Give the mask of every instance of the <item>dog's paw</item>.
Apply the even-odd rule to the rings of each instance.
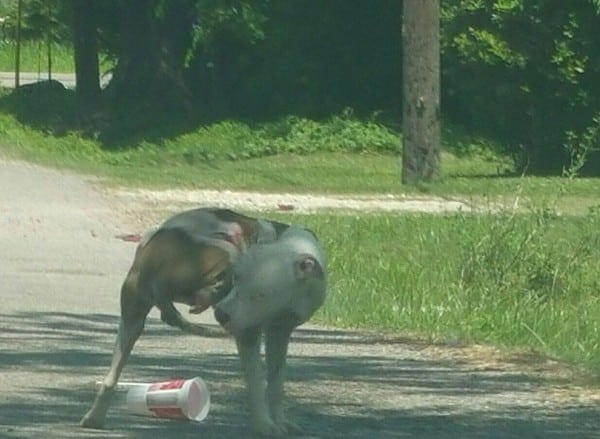
[[[264,420],[259,422],[258,422],[253,425],[254,432],[260,437],[281,438],[285,438],[288,434],[287,430],[284,426],[280,424],[276,424],[269,420]]]
[[[83,416],[83,417],[80,422],[80,426],[84,428],[95,429],[103,429],[104,425],[104,424],[103,420],[100,420],[95,417],[89,412]]]

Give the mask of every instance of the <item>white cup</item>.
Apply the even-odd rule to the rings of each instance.
[[[188,380],[181,379],[147,384],[148,383],[127,383],[126,387],[128,388],[126,399],[127,409],[134,414],[174,419],[187,419],[198,422],[204,420],[208,414],[210,407],[210,396],[207,386],[202,379],[196,377]]]

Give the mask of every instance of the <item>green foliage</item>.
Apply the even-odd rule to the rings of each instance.
[[[264,11],[268,2],[267,0],[251,2],[235,0],[224,1],[205,1],[196,3],[196,12],[198,19],[192,29],[192,41],[186,55],[186,65],[189,66],[194,58],[204,51],[204,57],[212,57],[216,55],[214,48],[219,46],[224,38],[237,42],[245,47],[264,39],[264,25],[267,19]]]
[[[49,39],[55,43],[64,41],[69,38],[70,33],[69,26],[69,17],[63,1],[59,0],[29,0],[22,2],[21,38],[25,41],[46,41]],[[6,20],[3,26],[2,33],[2,38],[10,40],[14,40],[16,35],[17,11],[17,1],[0,3],[0,13]]]
[[[568,169],[573,169],[578,172],[590,162],[590,155],[594,167],[600,165],[600,160],[597,154],[592,156],[592,153],[600,151],[600,111],[592,120],[591,125],[585,128],[583,132],[578,134],[571,131],[566,132],[567,140],[565,146],[570,158]],[[569,176],[571,171],[565,172]]]
[[[469,28],[455,36],[452,43],[459,53],[464,62],[481,62],[490,65],[504,64],[522,68],[526,63],[526,59],[522,54],[516,53],[512,50],[506,42],[500,39],[495,35],[486,30],[476,29],[469,27]]]
[[[264,25],[267,18],[264,12],[268,1],[251,2],[235,0],[224,1],[208,1],[198,2],[196,6],[199,22],[194,26],[195,40],[196,45],[207,45],[215,43],[214,38],[218,38],[220,34],[228,34],[233,35],[241,41],[253,43],[265,38]]]
[[[41,41],[27,41],[22,43],[20,57],[20,67],[22,72],[48,72],[47,55],[47,45]],[[74,63],[72,49],[71,45],[56,44],[52,44],[52,73],[72,73],[74,70]],[[11,41],[0,41],[0,71],[14,71],[15,67],[15,43]],[[46,75],[42,73],[41,78],[46,79]]]
[[[162,119],[150,118],[146,115],[134,115],[117,122],[107,124],[100,114],[98,121],[79,120],[74,91],[66,90],[59,82],[47,82],[28,86],[0,96],[0,110],[14,115],[22,122],[45,132],[60,135],[72,131],[98,139],[103,147],[110,149],[144,149],[148,154],[152,150],[160,151],[161,155],[190,164],[218,160],[244,160],[284,153],[305,154],[320,152],[387,153],[397,152],[400,147],[400,133],[373,119],[364,120],[354,115],[351,109],[346,109],[342,113],[321,121],[294,116],[288,116],[272,122],[250,124],[238,121],[226,120],[203,124],[183,121],[166,116]],[[126,129],[139,123],[146,127],[145,132],[141,135]]]
[[[396,126],[381,124],[377,114],[370,118],[361,117],[349,111],[321,120],[297,117],[283,117],[270,122],[252,123],[231,120],[214,122],[182,120],[171,117],[156,118],[155,114],[126,113],[120,120],[107,120],[101,113],[81,120],[74,93],[55,82],[25,87],[18,91],[0,90],[0,115],[7,134],[2,135],[2,147],[16,156],[39,160],[57,165],[88,169],[95,173],[117,177],[122,184],[179,185],[218,188],[223,185],[249,189],[269,188],[273,190],[357,193],[404,193],[407,189],[401,186],[398,174],[398,153],[401,149],[401,136]],[[512,172],[510,157],[502,153],[501,145],[485,137],[474,135],[456,125],[444,124],[443,165],[439,182],[414,189],[440,195],[472,198],[475,203],[492,202],[514,203],[515,194],[522,194],[519,205],[528,206],[555,197],[556,187],[564,187],[564,198],[560,206],[563,211],[582,213],[599,204],[600,183],[598,179],[578,177],[565,186],[563,177],[521,176]],[[80,140],[68,142],[69,149],[62,143],[67,134]],[[589,139],[597,139],[597,128],[589,130]],[[577,137],[577,145],[584,138]]]
[[[163,111],[169,115],[177,104],[205,120],[235,120],[241,117],[258,121],[280,119],[284,113],[304,118],[329,118],[351,106],[360,117],[377,112],[398,120],[401,97],[401,2],[386,0],[367,2],[293,0],[288,2],[233,0],[184,0],[178,1],[154,0],[144,3],[147,9],[133,7],[155,36],[133,45],[142,53],[161,53],[141,72],[127,66],[130,60],[122,59],[120,89],[116,85],[105,92],[105,99],[137,89],[129,106],[106,106],[119,114],[106,123],[115,126],[116,136],[125,128],[142,134],[156,123],[119,125],[123,113],[145,115]],[[583,149],[586,135],[600,109],[600,36],[597,30],[600,11],[598,0],[449,0],[442,2],[442,104],[445,118],[471,132],[494,138],[512,155],[517,171],[560,173],[571,159],[568,148]],[[42,1],[25,2],[24,31],[28,38],[69,40],[69,3],[64,0]],[[99,2],[97,17],[101,50],[114,58],[119,71],[118,60],[124,57],[123,42],[132,40],[121,24],[131,3],[108,0]],[[588,160],[581,172],[600,173],[600,154],[588,147]],[[249,146],[243,155],[255,155],[254,150],[282,149],[276,144]],[[7,26],[9,39],[14,25],[14,4],[3,3],[12,20]],[[140,101],[145,96],[158,96],[149,107]],[[297,150],[311,148],[306,144]]]
[[[295,0],[288,2],[263,1],[259,2],[232,1],[214,10],[213,6],[222,2],[205,2],[203,12],[199,14],[199,28],[213,37],[198,37],[195,51],[188,58],[190,68],[195,70],[200,81],[193,85],[197,90],[199,102],[203,105],[209,105],[217,114],[228,118],[241,116],[262,119],[288,114],[316,117],[325,117],[338,112],[349,106],[359,109],[362,115],[380,109],[398,109],[400,88],[400,28],[397,22],[400,12],[400,3],[387,0],[369,3],[351,3],[340,0],[317,3],[306,0]]]
[[[555,200],[544,203],[540,208],[523,213],[507,208],[474,215],[458,214],[443,216],[421,215],[367,215],[338,217],[329,215],[315,216],[305,221],[325,240],[331,274],[329,297],[320,316],[326,322],[344,326],[416,331],[444,338],[485,341],[506,346],[527,348],[583,364],[600,374],[600,285],[597,275],[600,265],[600,243],[597,231],[600,226],[600,217],[595,210],[583,216],[563,216],[556,214]],[[569,191],[553,183],[553,192],[563,194]],[[569,169],[567,173],[573,177],[577,170]]]
[[[517,166],[530,171],[543,170],[557,172],[570,160],[563,147],[565,142],[582,137],[586,128],[585,121],[590,121],[600,108],[600,82],[596,80],[600,75],[600,37],[597,31],[597,24],[600,17],[597,2],[586,0],[570,2],[539,0],[494,0],[486,1],[452,0],[443,3],[443,45],[445,93],[444,100],[447,114],[451,118],[500,139],[515,156]],[[598,172],[591,160],[586,170]]]
[[[190,164],[206,161],[225,160],[244,160],[285,153],[302,154],[321,152],[395,152],[399,147],[399,135],[382,125],[372,122],[364,122],[346,114],[339,116],[334,116],[327,121],[321,122],[299,117],[288,117],[276,122],[259,124],[252,126],[239,122],[223,121],[201,127],[194,131],[161,141],[154,148],[159,148],[174,157],[179,156]]]
[[[547,210],[542,210],[530,218],[522,217],[514,214],[499,214],[492,223],[486,218],[485,233],[479,236],[473,236],[467,232],[460,238],[463,244],[460,271],[459,284],[468,302],[491,296],[500,301],[512,301],[516,298],[523,297],[532,300],[546,301],[555,296],[570,293],[579,294],[570,283],[572,279],[580,279],[587,276],[587,281],[591,283],[585,287],[590,288],[595,282],[589,273],[594,267],[595,261],[588,259],[598,242],[597,236],[586,235],[582,238],[578,237],[573,241],[574,233],[567,224],[573,222],[572,227],[577,227],[580,221],[567,221],[565,225]],[[552,230],[558,227],[566,233],[562,236],[557,236]]]
[[[523,215],[503,214],[433,216],[429,215],[374,215],[346,216],[320,215],[293,219],[308,225],[324,239],[331,273],[329,296],[319,317],[322,321],[340,326],[413,331],[447,339],[473,340],[529,349],[581,363],[600,374],[600,300],[597,273],[600,268],[600,249],[596,232],[600,222],[598,216],[574,217],[548,216],[540,212]]]
[[[16,118],[45,133],[62,133],[76,113],[75,102],[75,95],[73,91],[66,90],[62,84],[56,81],[46,81],[23,86],[10,92],[6,91],[0,94],[0,110],[11,113]]]

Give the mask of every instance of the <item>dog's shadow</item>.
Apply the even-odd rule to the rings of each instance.
[[[363,438],[442,437],[451,438],[474,437],[587,437],[585,426],[600,415],[597,408],[583,406],[550,414],[517,402],[502,404],[505,395],[536,388],[537,382],[532,377],[517,373],[495,373],[479,374],[450,362],[436,361],[415,355],[396,356],[387,354],[385,344],[402,344],[402,340],[379,339],[364,333],[313,328],[296,330],[292,342],[287,385],[289,414],[306,429],[305,438]],[[171,378],[201,376],[207,383],[211,393],[211,411],[201,424],[132,416],[118,397],[109,411],[104,431],[83,430],[77,425],[81,415],[90,407],[96,391],[95,384],[107,371],[118,319],[111,315],[31,312],[1,315],[0,392],[3,396],[0,406],[0,437],[50,437],[231,438],[249,438],[248,420],[243,401],[243,387],[233,341],[226,338],[218,341],[185,335],[151,318],[124,371],[122,379],[146,382]],[[481,401],[488,401],[489,407],[480,407]],[[372,349],[378,343],[383,349]]]

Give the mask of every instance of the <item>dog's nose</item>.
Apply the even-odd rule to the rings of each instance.
[[[215,308],[214,314],[215,318],[221,326],[223,326],[229,322],[230,318],[231,318],[229,314],[217,308],[216,310]]]

